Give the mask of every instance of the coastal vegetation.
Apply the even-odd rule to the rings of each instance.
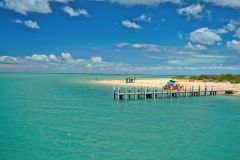
[[[210,81],[219,82],[225,82],[236,83],[240,83],[240,74],[236,75],[232,74],[221,74],[217,75],[207,75],[191,76],[178,76],[172,77],[176,79],[181,79],[196,80]]]

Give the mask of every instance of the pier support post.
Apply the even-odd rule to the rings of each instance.
[[[154,87],[153,90],[153,96],[154,100],[156,95],[155,94],[156,87]]]
[[[198,96],[201,96],[201,86],[199,84],[198,92]]]
[[[138,88],[138,96],[137,94],[139,100],[140,96],[140,90]]]
[[[172,91],[173,87],[171,85],[170,94],[171,99],[172,97]]]
[[[178,84],[178,96],[180,96],[180,86]]]
[[[192,86],[192,96],[196,96],[194,94],[194,86]]]
[[[187,97],[188,96],[187,87],[186,85],[185,87],[185,97]]]
[[[157,98],[157,88],[156,86],[155,92],[156,96],[155,94],[155,98]]]
[[[113,87],[113,99],[115,99],[116,93],[116,89],[117,88]]]
[[[134,95],[135,101],[137,98],[137,92],[138,90],[136,86],[135,89]]]
[[[125,100],[127,100],[127,88],[125,88]]]
[[[118,102],[120,99],[120,90],[119,86],[117,91],[118,95]]]
[[[211,89],[211,94],[209,94],[213,96],[213,85]]]
[[[144,91],[144,96],[145,100],[147,98],[146,94],[147,96],[147,88],[145,86]]]
[[[130,95],[131,91],[131,88],[129,88],[129,93],[128,91],[129,94],[129,98],[128,96],[129,100],[131,97],[131,93]]]
[[[207,85],[205,85],[205,93],[204,93],[206,97],[207,95]]]
[[[162,98],[164,98],[164,87],[162,87]]]

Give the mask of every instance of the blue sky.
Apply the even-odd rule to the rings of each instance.
[[[106,73],[120,73],[125,74],[139,73],[162,74],[189,74],[187,75],[198,74],[239,73],[240,67],[240,0],[234,0],[229,1],[223,0],[107,0],[26,0],[0,0],[0,72],[41,72]]]

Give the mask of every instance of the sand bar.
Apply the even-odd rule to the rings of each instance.
[[[105,84],[115,86],[120,86],[139,87],[146,87],[144,86],[151,87],[156,87],[161,88],[171,79],[169,78],[155,78],[153,79],[140,79],[135,81],[135,83],[126,83],[126,81],[124,80],[109,80],[95,81],[95,83]],[[187,80],[180,80],[174,79],[181,85],[189,87],[192,86],[197,89],[200,84],[201,87],[203,91],[205,84],[207,85],[209,89],[213,86],[215,90],[232,90],[236,92],[235,95],[240,95],[240,84],[232,84],[229,82],[204,82],[200,80],[195,80],[194,82]]]

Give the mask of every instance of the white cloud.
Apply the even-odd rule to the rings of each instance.
[[[23,21],[18,19],[13,21],[16,23],[23,24],[27,27],[33,29],[40,29],[40,27],[37,22],[31,20],[27,20]]]
[[[157,44],[152,44],[148,43],[150,44],[146,43],[145,44],[143,43],[134,43],[136,44],[131,44],[131,48],[132,47],[136,49],[142,49],[143,52],[172,52],[176,51],[175,48],[175,47],[162,46]]]
[[[213,73],[230,71],[238,73],[240,66],[238,65],[226,65],[226,59],[232,59],[232,57],[212,54],[203,54],[198,52],[190,51],[185,51],[179,52],[175,49],[173,53],[170,48],[171,47],[158,46],[167,49],[160,53],[155,53],[159,55],[152,56],[152,58],[160,58],[160,63],[150,66],[145,63],[141,66],[133,66],[129,64],[121,62],[109,62],[103,61],[101,57],[91,57],[88,59],[76,59],[72,57],[70,53],[63,53],[59,56],[55,56],[54,54],[50,54],[49,56],[45,54],[35,54],[31,56],[16,57],[8,56],[0,56],[0,71],[17,72],[45,72],[76,73],[118,73],[122,74],[143,73],[151,73],[176,74],[176,71],[181,74],[187,73],[192,74],[199,74],[196,72],[209,72]],[[148,44],[142,45],[138,44],[137,47],[146,46],[152,46],[152,44]],[[201,65],[206,64],[208,65]]]
[[[115,45],[118,47],[122,47],[127,46],[130,44],[128,43],[120,43]]]
[[[35,29],[40,29],[40,28],[37,22],[32,21],[30,20],[26,20],[25,22],[24,20],[24,25],[30,28]]]
[[[52,11],[50,6],[50,2],[65,3],[67,3],[72,0],[2,0],[2,2],[0,6],[1,7],[8,9],[13,10],[16,12],[23,14],[27,14],[29,12],[33,12],[45,14],[53,12]]]
[[[193,42],[197,42],[203,44],[211,45],[215,43],[215,42],[222,41],[222,38],[217,34],[213,31],[209,29],[206,26],[205,28],[201,28],[194,31],[190,33],[190,40]]]
[[[221,34],[225,34],[236,30],[239,25],[240,27],[240,23],[238,21],[234,20],[230,20],[229,23],[221,28],[216,29],[212,29],[212,31],[214,31],[216,33]]]
[[[102,60],[102,57],[92,57],[89,59],[73,59],[70,53],[63,53],[59,56],[55,56],[54,54],[50,54],[49,56],[45,54],[34,54],[31,56],[18,57],[6,56],[0,56],[0,71],[20,71],[53,72],[85,72],[90,73],[88,72],[95,73],[93,72],[104,73],[114,71],[113,73],[117,73],[115,72],[121,73],[121,71],[127,71],[127,66],[129,70],[129,67],[131,67],[127,64],[119,62],[106,62]]]
[[[151,22],[151,17],[150,17],[146,15],[143,14],[138,17],[136,18],[133,18],[138,21],[147,22]]]
[[[74,16],[84,16],[88,17],[89,15],[87,11],[83,9],[74,10],[74,9],[69,6],[66,6],[63,8],[64,12],[68,13],[71,17]]]
[[[133,22],[131,22],[128,20],[123,20],[122,23],[123,26],[129,28],[137,29],[141,29],[142,27],[139,25]]]
[[[132,49],[141,49],[141,51],[146,52],[159,52],[172,51],[172,52],[176,51],[175,47],[162,46],[157,44],[151,43],[120,43],[115,45],[118,47],[122,47],[127,46],[134,48]],[[121,51],[118,49],[114,51],[119,51],[117,52]]]
[[[226,44],[229,50],[230,49],[234,50],[240,53],[240,41],[234,40],[230,41],[229,40]]]
[[[131,46],[134,48],[141,49],[145,49],[142,51],[153,52],[158,52],[162,51],[162,49],[160,45],[154,44],[132,44]]]
[[[180,0],[100,0],[103,1],[107,1],[113,3],[117,3],[123,5],[130,5],[128,6],[137,5],[148,5],[148,6],[161,4],[162,3],[171,3],[178,4],[182,1]]]
[[[181,40],[183,37],[182,33],[178,33],[178,36]]]
[[[57,57],[53,54],[50,54],[49,57],[50,60],[54,61],[58,61]]]
[[[7,61],[9,63],[13,63],[18,60],[17,59],[16,57],[4,56],[0,56],[0,63],[3,62]]]
[[[211,3],[218,6],[227,7],[236,8],[240,8],[240,1],[238,0],[200,0],[208,3]]]
[[[189,18],[193,17],[194,18],[201,18],[204,16],[200,14],[203,12],[204,6],[199,4],[194,4],[187,7],[178,9],[177,12],[179,15],[184,15],[188,17]]]
[[[240,38],[240,28],[238,28],[233,36],[234,37]]]
[[[48,56],[47,56],[43,54],[39,55],[40,54],[34,54],[30,57],[25,57],[29,60],[38,61],[47,61],[45,62],[49,61],[49,60]]]
[[[92,62],[95,63],[101,63],[102,61],[102,57],[91,57]]]
[[[156,48],[161,47],[159,45],[155,44],[132,44],[132,47],[137,48]]]
[[[61,55],[62,59],[70,61],[68,60],[72,60],[72,57],[70,53],[63,53],[65,52],[61,53]]]
[[[224,28],[219,28],[217,29],[213,29],[211,30],[218,34],[225,34],[229,32],[229,31]]]
[[[240,23],[238,21],[234,20],[230,20],[228,24],[225,26],[224,25],[224,29],[229,30],[227,31],[232,31],[236,30],[236,27],[240,25]]]
[[[23,24],[23,21],[18,19],[14,20],[13,21],[13,22],[21,24],[22,22]]]
[[[144,52],[144,55],[150,58],[159,59],[162,64],[160,65],[164,65],[171,64],[169,65],[175,68],[178,66],[193,67],[193,65],[198,68],[199,67],[203,64],[216,64],[223,63],[232,58],[231,56],[227,56],[219,54],[216,54],[216,52],[212,50],[208,50],[205,46],[197,44],[198,45],[194,45],[189,42],[184,48],[177,48],[173,46],[163,46],[156,44],[140,44],[138,43],[129,45],[134,48],[139,49]],[[177,62],[181,62],[182,63],[177,63]],[[203,53],[207,51],[207,53]]]
[[[98,47],[91,47],[92,50],[100,50],[102,48]]]
[[[190,43],[192,42],[188,42],[186,46],[185,44],[185,48],[187,49],[194,50],[199,50],[199,51],[203,50],[207,50],[207,48],[205,46],[197,44],[198,45],[194,45]]]

